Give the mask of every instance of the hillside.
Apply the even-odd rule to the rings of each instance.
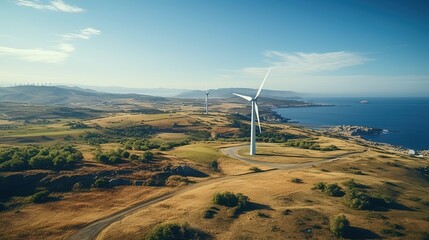
[[[230,98],[232,95],[232,93],[238,93],[244,95],[253,96],[257,93],[257,89],[245,88],[220,88],[218,89],[212,89],[208,90],[210,98]],[[268,98],[281,99],[299,99],[298,93],[290,91],[268,90],[264,89],[261,96]],[[179,94],[174,97],[181,98],[202,98],[205,96],[204,91],[200,90],[190,90]]]
[[[37,104],[73,105],[82,106],[88,105],[95,106],[98,104],[105,104],[111,102],[109,101],[124,99],[130,99],[150,101],[161,101],[166,99],[158,97],[148,96],[136,94],[116,94],[99,92],[92,90],[75,87],[45,86],[16,86],[14,87],[6,87],[0,88],[0,102],[28,103]]]

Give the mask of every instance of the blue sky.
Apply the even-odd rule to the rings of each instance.
[[[205,1],[187,0],[120,1],[82,0],[1,0],[0,5],[0,87],[20,83],[44,83],[78,85],[117,86],[147,88],[179,88],[198,89],[228,87],[258,87],[268,67],[273,67],[265,88],[286,90],[323,95],[364,96],[429,96],[429,1],[384,0],[298,1],[209,0]]]

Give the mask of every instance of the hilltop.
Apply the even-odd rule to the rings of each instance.
[[[115,100],[117,101],[123,99],[133,99],[143,101],[161,101],[166,100],[160,97],[149,96],[137,94],[117,94],[102,92],[98,92],[93,90],[76,87],[52,86],[26,86],[4,87],[0,88],[0,102],[28,103],[37,104],[73,105],[76,106],[88,105],[95,106],[99,104],[105,104]]]
[[[253,96],[257,93],[257,89],[245,88],[220,88],[218,89],[208,89],[210,99],[211,98],[230,98],[233,96],[232,93],[238,93],[244,95]],[[299,99],[298,93],[291,91],[272,90],[268,90],[264,89],[263,91],[263,95],[265,98],[280,99]],[[189,90],[174,96],[180,98],[203,98],[205,95],[205,91],[197,90]]]

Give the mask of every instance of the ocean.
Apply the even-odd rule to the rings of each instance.
[[[335,106],[288,108],[275,109],[280,115],[293,121],[297,121],[297,124],[312,128],[319,128],[330,127],[340,125],[359,125],[388,130],[387,134],[383,134],[372,136],[364,136],[365,139],[378,142],[382,142],[401,146],[409,149],[420,150],[425,150],[429,149],[429,98],[309,98],[304,100],[309,102],[318,103],[331,104]],[[369,102],[366,104],[359,103],[364,99]]]

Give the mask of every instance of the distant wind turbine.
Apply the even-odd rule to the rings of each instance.
[[[209,93],[207,89],[205,92],[205,114],[208,114],[208,97]]]
[[[256,143],[255,122],[255,113],[257,114],[256,115],[259,127],[259,131],[261,134],[261,127],[260,123],[259,112],[257,103],[257,99],[260,93],[269,73],[271,69],[272,68],[269,68],[263,81],[259,88],[255,97],[253,98],[249,96],[239,95],[241,94],[233,93],[233,94],[247,100],[251,102],[252,109],[251,110],[251,130],[250,151],[250,155],[255,155],[256,151]]]

